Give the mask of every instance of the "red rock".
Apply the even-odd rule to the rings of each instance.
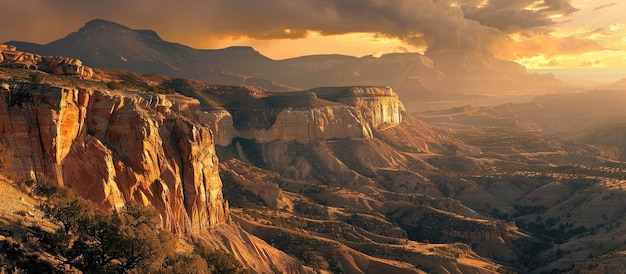
[[[14,157],[12,169],[18,178],[57,181],[63,185],[71,185],[82,196],[94,201],[104,210],[123,207],[126,201],[135,200],[141,203],[154,205],[161,213],[165,226],[175,232],[184,233],[194,231],[224,223],[228,217],[228,207],[223,198],[212,134],[208,128],[187,118],[185,114],[168,108],[178,104],[188,104],[190,100],[172,103],[167,96],[129,93],[109,93],[104,91],[38,86],[19,82],[14,88],[0,92],[0,130],[2,142],[8,145]],[[197,108],[197,104],[183,108]]]

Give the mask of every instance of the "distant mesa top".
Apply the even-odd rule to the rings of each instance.
[[[18,51],[15,46],[0,44],[0,67],[27,69],[42,71],[56,75],[66,75],[75,76],[83,78],[91,78],[93,75],[93,69],[83,65],[81,60],[74,58],[65,57],[43,56],[36,54],[26,52]]]

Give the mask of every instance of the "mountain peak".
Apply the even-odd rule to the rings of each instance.
[[[81,29],[82,30],[105,29],[109,28],[120,29],[129,30],[129,28],[120,24],[102,19],[95,19],[86,23]]]
[[[260,53],[253,48],[254,47],[248,46],[232,46],[222,49],[228,51],[243,53],[245,52],[252,53]]]

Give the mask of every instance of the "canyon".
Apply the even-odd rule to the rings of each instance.
[[[297,260],[252,235],[262,236],[275,235],[276,228],[252,221],[239,211],[234,216],[223,194],[223,177],[245,184],[246,191],[255,192],[271,204],[294,209],[294,203],[302,203],[301,197],[295,200],[290,189],[270,183],[261,184],[250,171],[252,161],[259,157],[268,161],[274,170],[280,170],[297,185],[324,174],[335,177],[336,182],[357,189],[374,184],[371,179],[351,170],[338,156],[340,147],[328,145],[338,141],[360,151],[360,157],[380,166],[396,165],[404,160],[404,156],[390,150],[381,155],[376,147],[386,149],[373,135],[380,130],[391,130],[403,124],[402,105],[393,91],[386,87],[361,87],[327,88],[290,94],[261,95],[249,90],[242,91],[252,97],[235,100],[256,100],[260,109],[239,108],[231,102],[224,104],[220,110],[209,111],[202,101],[178,94],[164,95],[139,90],[131,91],[111,89],[104,83],[82,79],[79,83],[77,75],[44,75],[43,82],[35,83],[29,79],[29,72],[11,67],[0,71],[1,102],[0,113],[3,153],[2,174],[16,181],[48,181],[73,188],[78,194],[94,202],[102,211],[119,211],[131,200],[156,208],[160,214],[165,228],[180,235],[188,235],[211,246],[233,252],[246,267],[261,272],[284,270],[292,273],[310,271]],[[330,261],[331,265],[349,271],[401,270],[410,273],[421,272],[416,266],[385,257],[381,258],[364,253],[345,242],[330,239],[326,244],[342,246],[338,251],[330,249],[319,255],[322,262],[331,253],[344,258],[344,262]],[[443,261],[430,267],[446,269],[494,269],[498,268],[464,247],[444,246],[430,256],[440,257]],[[402,248],[397,252],[409,252],[416,262],[426,263],[431,260],[421,255],[424,251]],[[291,158],[294,148],[312,152],[322,162],[312,162],[308,154]],[[486,265],[478,268],[449,256],[447,252]],[[294,239],[314,240],[313,235],[282,231]],[[348,229],[372,239],[379,237],[355,227]],[[267,150],[255,156],[252,150],[265,145]],[[300,161],[305,169],[293,169],[293,160]],[[373,201],[372,207],[381,208],[381,201]],[[319,164],[332,171],[316,170]],[[228,87],[218,87],[223,93]],[[291,177],[291,171],[300,174]]]
[[[396,91],[384,84],[272,90],[256,86],[228,86],[173,76],[143,74],[115,69],[78,69],[81,60],[56,56],[63,68],[51,71],[48,57],[22,52],[10,46],[1,46],[0,79],[0,173],[15,183],[47,181],[70,187],[105,211],[119,211],[131,200],[158,210],[164,228],[177,234],[181,239],[226,251],[254,273],[286,272],[291,273],[333,272],[338,273],[392,272],[405,273],[457,273],[536,272],[620,269],[626,224],[623,209],[623,166],[619,131],[603,139],[589,126],[621,119],[611,111],[568,117],[575,109],[557,104],[565,99],[581,101],[596,97],[619,106],[619,93],[582,93],[575,96],[551,95],[527,104],[508,104],[492,107],[468,106],[409,114]],[[327,62],[325,58],[309,57],[310,69]],[[475,68],[473,58],[462,58],[464,70]],[[524,72],[519,66],[509,65],[508,72]],[[155,40],[156,34],[143,31],[138,33]],[[500,62],[478,64],[498,69]],[[574,132],[579,125],[585,125],[588,131]],[[420,58],[422,65],[432,65],[430,59]],[[587,137],[605,145],[596,147]],[[444,70],[449,76],[454,66]]]

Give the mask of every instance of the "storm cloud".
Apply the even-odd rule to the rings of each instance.
[[[552,18],[571,15],[579,10],[570,5],[570,0],[546,0],[542,1],[530,0],[491,0],[482,6],[475,6],[476,3],[462,4],[461,7],[463,10],[466,18],[478,21],[483,25],[493,27],[505,33],[524,32],[546,32],[559,23]]]
[[[56,24],[67,28],[70,24],[76,29],[89,20],[99,18],[110,20],[136,28],[146,28],[153,29],[175,41],[185,41],[223,37],[248,37],[256,39],[296,39],[305,37],[313,32],[328,35],[361,32],[375,33],[380,36],[400,39],[410,44],[425,47],[429,53],[454,52],[491,53],[495,43],[510,33],[529,31],[544,31],[559,23],[551,19],[558,15],[566,16],[577,11],[568,0],[492,0],[488,1],[470,0],[253,0],[189,0],[185,1],[125,0],[92,1],[76,0],[32,0],[28,1],[13,1],[27,4],[11,4],[16,11],[5,15],[1,21],[18,20],[26,14],[39,19],[40,25],[32,24],[33,28],[51,27]],[[42,18],[51,18],[46,23]],[[6,36],[14,31],[7,30]]]
[[[489,53],[493,52],[494,43],[503,39],[505,33],[545,30],[559,23],[551,19],[556,15],[568,15],[577,11],[568,0],[496,0],[486,1],[420,0],[391,0],[387,1],[373,0],[294,0],[288,1],[236,0],[234,1],[214,1],[216,7],[213,11],[225,13],[215,13],[211,16],[215,23],[222,22],[227,33],[240,33],[259,39],[272,39],[278,37],[298,38],[306,35],[308,31],[316,31],[325,34],[341,34],[351,32],[373,32],[386,36],[396,38],[417,46],[425,45],[430,53],[454,51],[458,52]],[[248,18],[255,18],[254,27],[243,23]],[[244,9],[251,4],[256,8]]]

